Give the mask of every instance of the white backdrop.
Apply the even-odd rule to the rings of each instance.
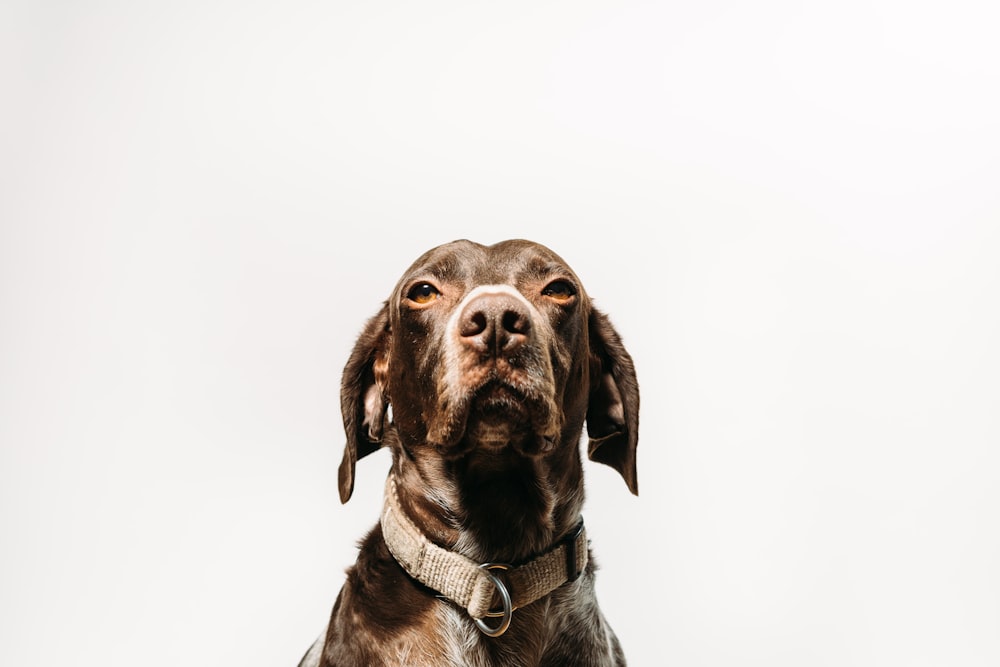
[[[641,384],[640,497],[633,499],[611,469],[588,465],[588,525],[600,564],[599,597],[634,666],[997,665],[1000,661],[1000,307],[1000,46],[996,3],[961,1],[734,2],[176,2],[8,0],[0,5],[0,659],[3,665],[293,665],[324,624],[358,539],[377,520],[386,453],[361,462],[356,497],[341,507],[334,486],[343,440],[338,404],[339,375],[356,334],[412,259],[432,245],[463,236],[484,242],[525,236],[548,244],[572,264],[634,353]]]

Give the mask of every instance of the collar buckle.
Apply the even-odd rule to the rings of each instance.
[[[577,563],[577,543],[584,529],[584,523],[582,518],[573,531],[565,537],[561,542],[566,547],[566,566],[567,582],[570,583],[576,581],[585,568],[578,568]]]

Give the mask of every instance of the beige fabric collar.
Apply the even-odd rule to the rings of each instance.
[[[589,556],[587,537],[581,520],[576,530],[548,551],[528,562],[514,566],[499,564],[480,564],[461,554],[443,548],[431,542],[403,512],[398,501],[395,478],[391,473],[387,479],[381,525],[385,542],[390,552],[410,576],[467,610],[482,632],[496,637],[507,629],[513,611],[536,601],[566,583],[575,580],[586,568]],[[495,592],[500,592],[505,610],[496,613],[489,610]],[[488,627],[481,621],[486,616],[504,618],[496,629]],[[497,569],[505,570],[506,583],[492,572]]]

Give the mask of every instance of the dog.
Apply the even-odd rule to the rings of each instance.
[[[543,245],[519,239],[485,246],[462,239],[427,251],[405,272],[381,310],[366,323],[345,366],[341,386],[341,405],[347,441],[338,475],[340,500],[346,503],[353,493],[356,462],[383,446],[393,454],[381,520],[359,545],[359,554],[335,602],[328,627],[300,662],[300,667],[601,667],[626,665],[622,647],[599,609],[594,590],[594,565],[581,516],[585,488],[579,439],[586,423],[589,458],[617,469],[631,493],[638,495],[636,459],[639,395],[633,362],[608,318],[593,306],[578,277],[561,258]]]

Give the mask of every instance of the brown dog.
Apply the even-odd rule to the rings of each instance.
[[[575,273],[551,250],[529,241],[514,240],[488,246],[460,240],[426,252],[406,271],[381,311],[365,327],[344,370],[341,399],[347,443],[338,478],[343,503],[352,495],[356,461],[383,446],[393,451],[382,521],[367,536],[335,604],[327,631],[300,662],[301,666],[374,667],[618,666],[626,664],[619,643],[598,608],[593,586],[594,570],[581,517],[584,494],[579,438],[586,421],[590,459],[615,467],[633,493],[637,493],[636,454],[639,397],[633,363],[608,319],[594,308]]]

